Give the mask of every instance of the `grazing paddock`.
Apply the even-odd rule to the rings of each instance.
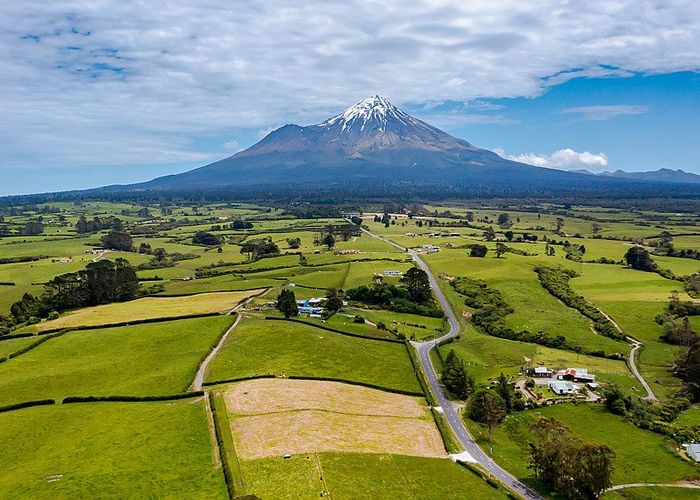
[[[31,400],[48,398],[61,399],[68,396],[149,395],[168,395],[184,392],[192,380],[201,361],[235,318],[228,316],[214,316],[121,327],[70,332],[50,340],[22,355],[0,364],[0,406]]]
[[[233,415],[231,426],[239,458],[252,459],[293,454],[325,451],[398,454],[412,456],[445,457],[444,445],[432,417],[417,398],[386,393],[378,390],[331,382],[297,380],[265,379],[235,384],[225,395],[228,410]]]
[[[264,375],[330,378],[375,385],[384,388],[418,393],[422,392],[405,346],[401,343],[395,343],[352,337],[295,322],[266,320],[252,317],[243,319],[229,337],[221,350],[209,365],[205,380],[209,383]]]
[[[217,292],[177,297],[148,297],[121,303],[115,303],[85,308],[70,312],[55,320],[40,323],[36,325],[39,331],[85,326],[99,326],[134,321],[162,318],[168,318],[198,314],[225,312],[229,311],[242,301],[262,291],[261,289],[232,292]]]
[[[688,478],[699,479],[700,475],[698,468],[675,455],[668,441],[661,435],[636,427],[622,418],[609,412],[603,405],[585,404],[574,405],[568,404],[560,404],[551,407],[517,413],[509,416],[493,433],[493,455],[497,462],[521,479],[533,478],[534,474],[528,467],[529,459],[529,443],[532,438],[529,433],[528,426],[540,417],[554,417],[560,420],[575,434],[585,441],[607,444],[616,452],[612,480],[614,484],[624,484],[637,482],[653,482],[658,483],[673,482]],[[472,435],[484,450],[489,450],[488,434],[485,428],[467,419]]]
[[[3,472],[0,476],[0,490],[4,498],[226,498],[226,487],[222,471],[214,454],[203,400],[199,398],[168,402],[70,404],[29,408],[0,414],[0,461],[3,465]]]
[[[487,500],[506,498],[504,494],[493,488],[469,470],[446,459],[382,454],[332,453],[294,455],[286,460],[276,457],[240,462],[248,493],[252,493],[263,499],[302,500],[318,499],[323,491],[327,491],[334,500],[353,500],[358,498],[389,499],[410,498],[430,500],[455,500],[467,497]]]

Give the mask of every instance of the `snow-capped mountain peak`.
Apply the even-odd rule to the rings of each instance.
[[[342,131],[350,130],[359,127],[360,132],[369,127],[385,133],[388,122],[395,121],[404,126],[416,126],[421,127],[426,124],[414,118],[392,105],[388,100],[381,96],[375,95],[366,98],[347,109],[342,113],[331,118],[319,124],[320,127],[329,127],[341,125]]]

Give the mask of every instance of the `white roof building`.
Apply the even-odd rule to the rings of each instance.
[[[557,381],[553,381],[548,384],[550,388],[556,395],[570,395],[578,393],[578,387],[570,382]]]

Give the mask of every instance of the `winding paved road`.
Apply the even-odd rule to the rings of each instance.
[[[416,349],[423,370],[438,404],[441,408],[447,421],[455,436],[466,452],[492,475],[512,490],[525,498],[542,499],[543,497],[523,484],[516,478],[496,464],[477,444],[466,428],[461,417],[459,405],[448,399],[440,382],[430,356],[430,351],[437,345],[459,335],[460,331],[460,325],[447,299],[440,288],[429,267],[415,251],[407,249],[367,230],[363,229],[366,234],[383,241],[402,251],[407,252],[418,266],[426,272],[436,297],[444,311],[450,326],[449,331],[441,337],[427,342],[410,342]]]

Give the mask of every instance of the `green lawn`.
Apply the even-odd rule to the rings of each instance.
[[[183,392],[191,382],[201,361],[222,333],[234,320],[229,316],[218,316],[106,329],[71,332],[50,340],[23,355],[0,364],[0,405],[45,398],[61,399],[67,396],[144,395],[166,395]]]
[[[297,323],[250,318],[245,318],[228,338],[226,344],[209,365],[206,380],[212,382],[267,374],[309,377],[326,377],[373,384],[381,387],[416,392],[421,391],[405,347],[402,343],[393,343],[350,337]]]
[[[295,455],[290,459],[272,458],[241,462],[247,493],[256,495],[262,499],[306,499],[319,498],[323,490],[330,492],[330,499],[380,498],[460,499],[467,497],[482,499],[505,498],[503,494],[489,486],[471,471],[446,459],[419,458],[396,455],[382,455],[323,453]]]
[[[700,469],[676,456],[669,443],[661,436],[650,431],[642,430],[610,412],[602,405],[584,404],[575,405],[561,404],[551,407],[523,412],[509,416],[494,432],[493,455],[497,462],[521,479],[534,480],[533,472],[527,468],[529,456],[528,445],[530,441],[528,425],[536,421],[539,416],[554,417],[560,420],[574,433],[586,441],[606,444],[614,450],[617,456],[614,463],[613,484],[623,484],[637,482],[672,482],[686,478],[700,478]],[[468,420],[467,422],[478,442],[485,451],[490,449],[486,430],[479,425]]]
[[[222,471],[215,461],[203,402],[189,399],[175,402],[71,404],[31,408],[0,414],[0,461],[3,465],[3,472],[0,476],[0,497],[10,498],[226,498],[226,488]]]

